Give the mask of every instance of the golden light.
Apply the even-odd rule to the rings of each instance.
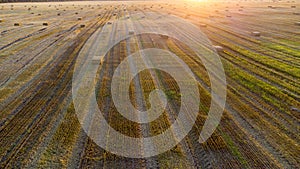
[[[187,0],[190,2],[204,2],[209,0]]]

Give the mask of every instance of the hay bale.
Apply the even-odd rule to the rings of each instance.
[[[167,35],[161,35],[159,36],[163,39],[168,39],[170,37]]]
[[[2,19],[0,19],[0,23],[4,22],[4,20]]]
[[[80,27],[80,28],[84,28],[85,26],[85,24],[81,24]]]
[[[45,22],[41,24],[44,26],[48,26],[48,24],[49,23]]]
[[[293,12],[294,15],[300,15],[300,12]]]
[[[109,25],[111,25],[113,23],[110,21],[106,23]]]
[[[58,13],[57,16],[60,16],[62,14]]]
[[[18,23],[14,23],[14,26],[20,26],[20,24]]]
[[[294,5],[292,6],[290,7],[292,8],[296,8],[296,6]]]
[[[225,49],[221,46],[214,46],[214,49],[218,52],[223,52],[224,50]]]
[[[289,110],[300,113],[300,109],[299,109],[295,107],[291,107],[291,109]]]
[[[295,25],[300,26],[300,22],[296,22]]]
[[[134,35],[134,31],[132,30],[130,30],[129,33],[129,35]]]
[[[41,14],[38,14],[38,16],[41,16]]]
[[[78,15],[78,12],[75,12],[75,15]]]
[[[261,33],[257,31],[255,31],[251,33],[253,36],[260,37],[261,35]]]
[[[226,15],[227,18],[231,18],[233,16],[230,15]]]
[[[207,24],[200,23],[200,25],[198,26],[203,27],[207,27]]]
[[[78,17],[77,20],[82,20],[82,17]]]

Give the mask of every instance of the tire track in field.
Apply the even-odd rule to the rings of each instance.
[[[67,53],[71,53],[75,50],[72,48],[77,48],[79,43],[83,43],[82,42],[78,41],[82,39],[80,39],[76,42],[76,40],[66,51]],[[60,87],[53,85],[53,89],[45,90],[47,91],[51,91],[51,90],[55,93],[51,94],[54,95],[49,97],[51,98],[56,95],[60,95],[56,91],[60,89]],[[40,117],[38,116],[40,115],[36,116],[40,118],[39,119],[36,123],[35,121],[36,124],[32,123],[33,124],[28,126],[36,126],[37,126],[41,120],[42,120],[46,113],[43,113],[45,114]],[[72,57],[73,60],[68,67],[70,67],[67,69],[71,69],[74,64],[74,59],[76,59],[76,57]],[[64,76],[59,76],[56,78],[61,79],[58,81],[63,81],[66,80],[62,77]],[[58,69],[61,67],[59,66],[53,66],[52,64],[53,68],[51,69]],[[8,158],[8,153],[5,158],[4,156],[1,161],[4,162],[3,160]],[[63,73],[66,75],[70,72],[71,72],[70,70]],[[25,142],[29,136],[21,143],[21,144],[26,143]],[[63,99],[65,96],[65,92],[63,92],[62,95]],[[10,152],[19,151],[17,150],[10,150]],[[49,105],[49,101],[46,105],[43,106],[45,106]],[[22,147],[22,145],[19,146],[21,147],[17,149],[23,148]],[[45,96],[41,97],[44,98],[48,98]],[[69,56],[67,55],[63,55],[67,57]],[[50,92],[46,92],[47,95]],[[10,161],[6,161],[7,164]],[[49,79],[47,77],[47,76],[45,78]],[[85,31],[88,32],[88,31],[89,30]],[[83,33],[82,37],[84,35]],[[66,53],[61,53],[64,54]],[[60,57],[63,58],[65,57]],[[60,62],[55,62],[58,63]],[[67,63],[66,65],[68,65]],[[53,101],[55,101],[54,99]],[[41,105],[43,105],[42,103]],[[22,115],[24,115],[23,113]],[[31,128],[33,127],[29,127]],[[3,131],[2,129],[1,131]],[[43,108],[42,109],[43,111]],[[36,120],[36,117],[35,118]]]

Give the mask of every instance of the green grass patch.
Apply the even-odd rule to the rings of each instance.
[[[220,132],[227,145],[229,149],[235,157],[237,157],[239,161],[243,166],[243,168],[249,168],[248,165],[247,161],[243,158],[243,157],[237,146],[235,146],[235,144],[231,138],[225,133],[221,131]]]
[[[275,87],[270,84],[258,79],[252,75],[251,75],[240,69],[228,62],[224,62],[223,64],[226,71],[227,76],[228,75],[234,80],[238,83],[249,89],[253,92],[259,95],[266,101],[270,103],[271,103],[277,107],[282,110],[286,110],[288,108],[286,104],[287,102],[290,103],[295,103],[296,101],[292,98],[290,97],[278,88]]]
[[[283,53],[284,53],[300,58],[300,50],[296,50],[287,46],[282,45],[273,43],[263,43],[261,44],[271,49],[282,52]]]

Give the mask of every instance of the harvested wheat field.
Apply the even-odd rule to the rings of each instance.
[[[174,1],[89,1],[0,3],[0,168],[185,168],[299,168],[300,160],[300,1],[268,1],[176,0]],[[213,80],[220,78],[217,73],[207,71],[217,66],[216,62],[205,56],[203,61],[191,47],[183,42],[185,38],[192,39],[191,45],[200,51],[207,51],[203,55],[215,54],[223,66],[214,70],[224,70],[226,81],[224,109],[220,121],[216,118],[213,132],[201,143],[201,132],[210,117],[210,110],[222,108],[218,94],[214,93]],[[174,75],[186,71],[180,67],[180,61],[170,61],[171,52],[190,68],[197,91],[193,93],[192,82],[177,81],[173,74],[151,67],[154,63],[161,65],[168,61],[170,70],[178,70]],[[137,138],[153,138],[169,132],[170,136],[160,141],[141,141]],[[181,116],[182,111],[187,119],[179,122],[178,128],[169,129]],[[92,106],[93,102],[101,113],[102,121],[100,121]],[[80,87],[74,79],[78,79],[84,84],[93,86],[91,90],[87,87]],[[146,58],[152,49],[157,59]],[[98,130],[92,130],[99,125],[105,133],[97,134]],[[136,138],[135,144],[127,143],[126,138]],[[138,122],[148,109],[155,115],[146,112],[144,122]],[[190,107],[195,107],[196,117],[189,113]],[[115,132],[122,133],[124,140],[114,136]],[[179,84],[183,84],[189,94],[183,93]],[[164,152],[165,145],[177,142]],[[177,131],[187,131],[183,138]],[[160,108],[164,108],[160,115],[155,114]],[[112,126],[106,131],[105,124]],[[164,33],[154,33],[162,29]],[[141,67],[150,67],[141,71]],[[85,73],[94,70],[94,74]],[[118,87],[113,91],[114,83]],[[151,92],[157,89],[163,92]],[[122,152],[122,148],[126,148],[126,153]],[[123,81],[128,86],[122,87]],[[179,35],[183,38],[173,38]],[[118,106],[117,102],[124,103]],[[75,100],[80,95],[80,100]],[[200,103],[195,102],[200,98]],[[158,102],[163,104],[153,105]]]

